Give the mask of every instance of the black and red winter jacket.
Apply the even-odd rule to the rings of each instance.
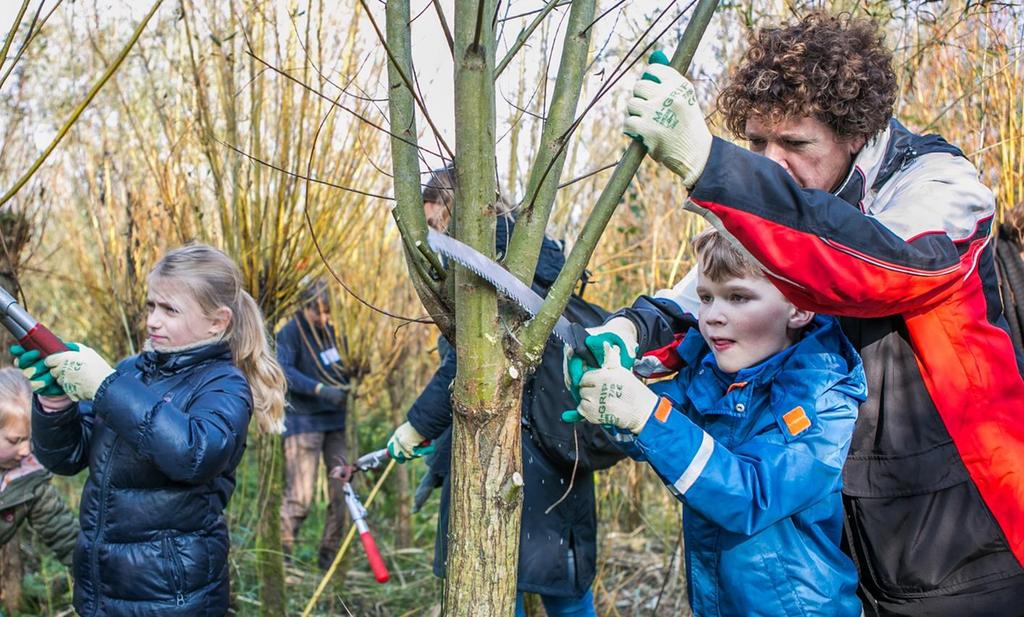
[[[789,299],[802,308],[842,316],[843,329],[863,357],[870,397],[862,406],[843,476],[848,542],[858,568],[869,615],[873,606],[884,615],[1017,614],[1024,609],[1024,398],[1020,353],[1011,343],[1002,314],[990,242],[995,200],[963,153],[937,136],[914,135],[894,120],[859,152],[845,181],[835,193],[800,188],[779,164],[716,138],[705,170],[693,189],[687,206],[739,241]],[[637,324],[642,350],[654,350],[646,361],[671,367],[673,357],[655,349],[687,327],[691,285],[641,298],[623,313]]]

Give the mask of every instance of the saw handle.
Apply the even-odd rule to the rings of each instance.
[[[574,358],[570,359],[567,369],[569,376],[570,382],[570,392],[576,402],[580,401],[579,387],[580,381],[585,373],[603,366],[605,358],[605,343],[609,344],[619,352],[619,364],[624,368],[632,370],[635,360],[626,349],[624,341],[616,334],[607,332],[591,336],[580,324],[572,323]],[[563,422],[572,423],[583,421],[584,417],[575,409],[563,411],[561,418]],[[577,340],[583,342],[581,346],[585,353],[581,353],[576,346]]]
[[[597,368],[601,366],[590,347],[586,344],[586,340],[590,335],[583,326],[577,323],[571,323],[572,340],[570,343],[574,355],[582,360],[588,367]]]
[[[36,323],[27,334],[19,339],[19,344],[26,349],[31,350],[37,350],[45,356],[70,350],[69,347],[48,329],[40,323]]]

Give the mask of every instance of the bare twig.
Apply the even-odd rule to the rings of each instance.
[[[120,66],[139,38],[163,0],[156,0],[147,14],[139,24],[131,37],[113,63],[107,68],[73,112],[42,153],[23,176],[0,198],[0,206],[5,204],[23,187],[48,158],[98,93]]]
[[[454,152],[445,142],[441,133],[434,123],[428,110],[425,104],[420,97],[416,95],[416,91],[413,82],[402,68],[395,61],[394,56],[385,36],[380,29],[370,10],[366,5],[366,0],[360,0],[366,11],[367,16],[371,23],[393,66],[395,67],[406,86],[413,95],[413,99],[423,115],[425,120],[430,126],[436,138],[441,144],[443,149],[447,154],[448,159],[454,159]]]

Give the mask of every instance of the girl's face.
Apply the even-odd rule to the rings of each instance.
[[[6,426],[0,428],[0,469],[7,470],[17,468],[22,460],[30,454],[30,424],[27,418],[13,418],[8,421]]]
[[[173,280],[153,276],[150,280],[146,304],[148,313],[146,324],[148,336],[153,348],[159,351],[171,348],[177,348],[218,337],[225,331],[230,322],[231,312],[228,307],[219,307],[211,316],[205,313],[185,285]]]

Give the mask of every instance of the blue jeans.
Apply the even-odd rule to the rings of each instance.
[[[542,602],[548,617],[596,617],[592,592],[588,589],[586,593],[580,598],[572,598],[541,595]],[[515,617],[525,617],[525,612],[522,593],[517,593]]]

